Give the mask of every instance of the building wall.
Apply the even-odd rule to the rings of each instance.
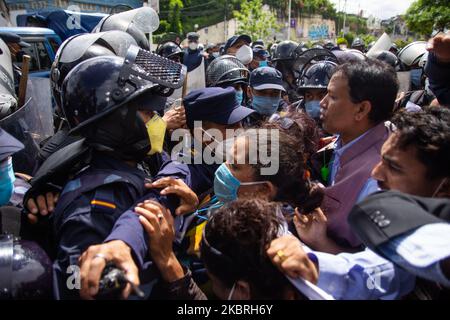
[[[237,33],[238,27],[238,23],[236,19],[232,19],[226,22],[226,35],[225,32],[225,26],[223,22],[197,30],[197,32],[200,36],[199,41],[204,44],[213,43],[224,43],[229,38]]]
[[[326,39],[330,39],[335,38],[336,34],[335,26],[335,22],[332,20],[324,19],[318,15],[316,16],[297,18],[296,28],[291,29],[291,39],[300,41],[314,41]]]
[[[335,24],[333,20],[324,19],[320,16],[314,16],[310,17],[298,18],[295,24],[291,29],[291,40],[298,41],[315,41],[325,39],[333,39],[336,35]],[[236,19],[232,19],[227,22],[227,33],[225,37],[224,24],[223,22],[197,30],[200,36],[200,42],[205,44],[213,42],[214,43],[220,43],[224,42],[233,35],[237,34],[238,26]],[[272,35],[272,37],[279,41],[287,39],[287,27],[283,27],[280,31]],[[285,26],[288,22],[279,20],[278,22],[281,26]]]

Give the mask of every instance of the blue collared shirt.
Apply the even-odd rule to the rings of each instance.
[[[330,175],[329,182],[331,186],[335,184],[335,178],[339,169],[340,163],[340,159],[345,152],[347,150],[371,132],[374,128],[367,131],[355,139],[348,143],[342,146],[342,140],[339,136],[336,142],[336,148],[334,151],[333,156],[331,162],[331,170]],[[369,195],[375,192],[380,190],[377,181],[372,178],[369,178],[360,191],[358,195],[356,203],[357,203],[365,199]]]
[[[336,255],[314,251],[310,251],[308,255],[311,259],[317,263],[319,268],[319,277],[317,286],[333,296],[336,300],[374,300],[378,299],[387,300],[399,299],[412,291],[415,286],[415,276],[404,270],[378,255],[369,249],[356,253],[343,253]],[[308,251],[306,247],[304,251]]]
[[[450,224],[446,223],[435,223],[426,225],[396,237],[379,247],[381,254],[406,270],[419,277],[432,281],[437,282],[445,286],[450,287],[450,279],[445,276],[441,268],[441,261],[450,258]]]

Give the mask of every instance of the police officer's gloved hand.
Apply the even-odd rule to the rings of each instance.
[[[36,190],[32,188],[25,194],[24,201],[24,212],[27,216],[27,220],[32,224],[36,224],[39,220],[39,218],[46,217],[54,211],[57,202],[59,197],[60,191],[58,188],[50,186],[44,188],[40,188],[40,190]]]

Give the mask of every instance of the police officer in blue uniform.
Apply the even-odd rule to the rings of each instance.
[[[161,86],[139,77],[131,76],[124,79],[123,75],[129,61],[118,57],[105,56],[92,58],[82,62],[69,73],[64,81],[62,91],[62,108],[72,128],[71,133],[83,136],[82,142],[74,142],[82,145],[80,158],[87,163],[64,187],[52,217],[56,246],[56,259],[54,263],[55,279],[55,294],[57,299],[66,299],[79,298],[78,290],[67,281],[71,274],[66,272],[72,266],[77,266],[79,257],[85,249],[91,245],[102,242],[109,234],[117,218],[145,193],[144,183],[148,175],[137,165],[149,155],[157,162],[162,163],[161,154],[165,132],[165,123],[157,113],[165,108],[166,99]],[[66,152],[68,157],[74,153],[69,149],[62,149],[57,152]]]
[[[187,36],[188,42],[188,47],[186,53],[184,54],[183,63],[187,67],[187,71],[189,72],[195,69],[200,66],[204,58],[199,48],[199,36],[198,34],[194,32],[190,32]]]
[[[92,246],[84,253],[80,262],[81,270],[81,296],[88,299],[94,297],[98,289],[98,281],[93,280],[98,278],[107,262],[112,261],[128,270],[128,278],[136,284],[139,284],[137,270],[148,270],[151,264],[148,254],[148,238],[132,206],[129,210],[122,214],[115,224],[113,230],[102,245]],[[192,134],[196,130],[216,129],[224,133],[226,129],[236,129],[242,127],[241,122],[254,111],[237,103],[235,96],[235,90],[231,88],[206,88],[191,92],[183,101],[186,113],[187,125]],[[211,192],[213,188],[214,173],[221,163],[206,164],[205,162],[184,163],[174,160],[165,163],[154,180],[166,177],[173,177],[181,180],[200,197],[205,194]],[[179,204],[179,198],[173,195],[161,195],[157,189],[150,189],[138,202],[152,199],[162,204],[174,213]],[[175,219],[177,232],[183,228],[185,217],[180,216]],[[202,121],[201,127],[194,128],[194,121]],[[194,159],[198,151],[193,150]]]
[[[268,119],[279,110],[280,106],[283,105],[281,96],[285,91],[281,72],[274,68],[270,67],[259,67],[251,72],[250,77],[249,85],[247,89],[248,106],[257,112],[247,118],[246,124],[248,127],[261,125],[264,121]]]

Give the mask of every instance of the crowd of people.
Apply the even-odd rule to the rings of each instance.
[[[5,128],[0,129],[0,226],[5,235],[0,238],[0,256],[13,255],[19,244],[26,255],[10,273],[0,273],[1,296],[9,298],[90,299],[178,299],[193,300],[216,299],[241,300],[264,299],[280,300],[337,299],[449,299],[450,281],[450,34],[441,32],[424,42],[415,42],[401,49],[392,44],[382,49],[376,42],[368,49],[359,37],[347,49],[328,40],[312,46],[288,40],[270,45],[246,35],[235,35],[222,45],[208,44],[203,50],[197,33],[188,33],[184,49],[175,41],[162,42],[154,53],[140,29],[122,30],[102,21],[93,33],[76,35],[63,42],[52,65],[50,80],[54,106],[55,134],[42,142],[28,174],[15,170],[18,153],[27,152],[28,145]],[[1,37],[10,47],[20,51],[20,37],[10,35]],[[408,74],[406,92],[400,90],[399,75]],[[18,259],[0,259],[0,270]],[[1,109],[3,117],[18,111]]]

